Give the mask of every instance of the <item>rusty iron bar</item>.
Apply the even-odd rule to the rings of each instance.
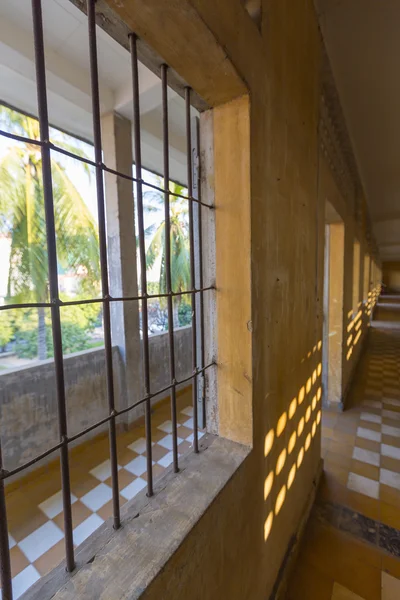
[[[99,230],[99,243],[102,291],[103,297],[107,299],[109,294],[106,223],[105,219],[105,201],[102,162],[102,148],[100,110],[99,87],[97,50],[96,25],[95,0],[88,0],[87,5],[88,29],[90,64],[92,106],[93,120],[94,148],[96,167],[96,181],[97,203]],[[115,530],[120,527],[120,511],[116,430],[115,413],[115,403],[113,373],[110,305],[107,300],[103,305],[103,317],[105,350],[107,394],[109,414],[109,439],[112,485],[113,509],[113,525]]]
[[[192,292],[191,296],[192,316],[192,367],[194,375],[192,392],[193,398],[193,404],[194,452],[198,454],[198,409],[197,390],[198,386],[197,375],[197,336],[196,327],[197,323],[196,316],[196,296],[194,291],[195,287],[195,260],[194,237],[193,208],[193,203],[189,200],[189,229],[190,251],[190,264],[191,284]],[[187,173],[188,195],[191,199],[193,194],[192,165],[192,150],[191,127],[191,89],[186,86],[185,91],[186,132],[187,152]]]
[[[142,305],[143,356],[144,376],[144,384],[145,394],[147,398],[145,404],[145,419],[146,447],[148,496],[153,496],[153,476],[152,459],[151,426],[150,375],[150,369],[148,325],[147,283],[146,262],[145,237],[143,209],[142,170],[141,151],[140,109],[139,90],[139,79],[137,49],[137,36],[131,33],[130,41],[133,94],[134,134],[135,162],[136,170],[136,197],[138,217],[139,245],[141,283]]]
[[[60,442],[64,442],[67,437],[67,419],[64,374],[60,310],[58,303],[59,296],[56,237],[50,150],[48,144],[41,145],[43,191],[46,227],[46,237],[48,253],[49,287],[50,292],[53,342],[58,411],[58,418]],[[41,0],[32,0],[32,7],[34,42],[40,136],[42,142],[49,142],[49,128],[47,96],[42,11]],[[68,449],[68,444],[62,443],[60,450],[60,454],[65,541],[67,570],[71,571],[75,568],[74,549],[73,545],[70,476]]]

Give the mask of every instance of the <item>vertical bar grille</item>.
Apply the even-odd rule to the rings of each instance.
[[[116,418],[144,406],[145,422],[147,476],[147,495],[154,495],[152,456],[152,429],[151,400],[161,394],[170,393],[171,409],[173,467],[176,473],[179,469],[177,398],[177,387],[192,383],[193,397],[194,451],[199,453],[198,412],[197,392],[199,377],[204,378],[207,370],[215,363],[205,364],[204,313],[204,293],[214,290],[214,286],[204,287],[202,252],[202,211],[214,208],[202,202],[198,185],[198,197],[193,196],[193,160],[191,146],[191,91],[189,87],[185,90],[185,116],[187,147],[187,195],[171,188],[169,147],[168,90],[169,67],[164,63],[161,67],[161,78],[163,133],[163,184],[159,186],[143,180],[141,145],[140,99],[137,36],[133,32],[129,36],[133,99],[133,134],[136,172],[134,177],[114,170],[103,164],[96,27],[96,0],[87,0],[88,32],[94,144],[94,160],[90,160],[50,141],[50,129],[48,112],[42,10],[42,0],[31,0],[40,131],[40,139],[31,139],[0,130],[1,136],[36,146],[41,151],[50,298],[48,302],[30,302],[0,306],[0,311],[4,310],[42,307],[50,309],[54,352],[59,442],[20,466],[9,471],[5,470],[0,439],[0,569],[3,600],[12,600],[12,584],[8,538],[5,482],[9,477],[21,473],[58,450],[60,456],[66,561],[67,571],[75,569],[69,457],[68,445],[101,426],[108,423],[113,507],[113,525],[116,530],[121,526],[119,494]],[[53,151],[82,162],[95,169],[101,278],[101,297],[82,300],[61,301],[59,293],[56,236],[51,157]],[[60,307],[95,303],[102,304],[103,316],[108,413],[106,417],[92,424],[73,436],[68,436]],[[134,182],[138,219],[138,247],[140,263],[140,289],[137,296],[116,298],[110,295],[105,202],[104,171]],[[117,409],[113,373],[110,307],[112,302],[140,302],[142,315],[143,377],[144,396],[122,409]],[[164,202],[165,288],[157,294],[148,294],[143,189],[144,185],[162,194]],[[166,298],[168,316],[169,384],[161,389],[152,389],[150,362],[148,300]],[[171,243],[171,201],[174,197],[188,203],[189,220],[190,290],[173,290]],[[192,374],[178,380],[175,356],[175,332],[180,323],[174,321],[174,302],[186,295],[190,297],[192,316]],[[193,215],[195,205],[198,216],[195,227]],[[195,256],[195,245],[200,253]],[[196,312],[197,293],[199,300]]]

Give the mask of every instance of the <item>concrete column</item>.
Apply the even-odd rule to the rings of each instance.
[[[116,297],[137,296],[138,292],[133,187],[133,182],[109,173],[105,173],[105,186],[108,250],[110,295]],[[128,406],[139,399],[141,390],[141,360],[139,326],[139,309],[137,301],[112,303],[111,317],[112,341],[120,350],[123,366],[120,385],[121,387],[117,407],[122,408]],[[132,176],[132,166],[133,162],[131,122],[115,113],[110,113],[102,116],[102,127],[104,162],[107,166],[124,174]],[[126,425],[141,412],[136,409],[128,414],[123,421]]]

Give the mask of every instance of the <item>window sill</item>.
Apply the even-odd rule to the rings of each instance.
[[[76,553],[77,569],[71,574],[65,572],[65,562],[61,564],[26,592],[23,600],[92,600],[125,598],[131,600],[139,598],[177,549],[250,452],[250,448],[213,435],[206,435],[200,442],[200,451],[198,455],[191,453],[182,459],[178,475],[169,470],[156,484],[154,497],[147,498],[144,490],[121,509],[122,525],[118,531],[113,531],[110,519],[86,540]]]

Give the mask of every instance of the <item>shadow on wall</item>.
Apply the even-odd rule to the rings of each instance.
[[[264,459],[270,456],[273,450],[279,455],[273,468],[270,470],[264,481],[263,493],[265,502],[272,499],[272,508],[264,521],[264,542],[268,540],[275,520],[281,511],[303,462],[305,455],[311,446],[321,421],[321,410],[320,406],[322,395],[321,379],[322,369],[321,355],[322,343],[320,340],[300,363],[310,362],[318,365],[313,370],[309,369],[309,376],[306,381],[289,403],[286,410],[281,414],[275,427],[270,429],[264,439]]]

